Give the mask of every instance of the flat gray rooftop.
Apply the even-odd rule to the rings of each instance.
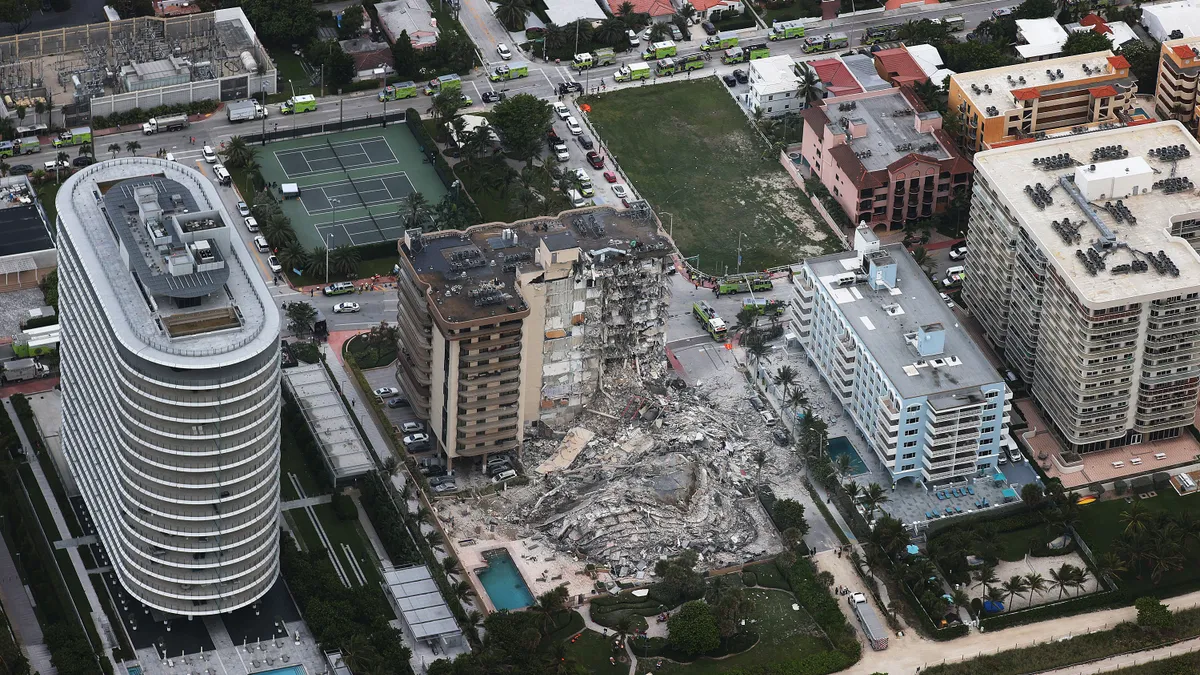
[[[375,468],[373,461],[361,436],[323,364],[315,363],[301,365],[283,370],[284,383],[298,404],[321,448],[326,464],[331,470],[335,481],[361,476]]]
[[[901,396],[907,399],[955,392],[978,393],[981,386],[1002,381],[1000,376],[958,322],[952,311],[946,306],[939,293],[902,245],[894,244],[879,249],[891,255],[897,266],[897,283],[894,289],[872,290],[865,281],[846,286],[833,283],[835,277],[859,269],[855,252],[842,252],[810,259],[806,263],[832,298],[859,340],[883,370]],[[919,326],[941,323],[945,331],[945,350],[936,356],[922,357],[905,339],[905,335],[917,332]]]
[[[461,631],[426,566],[422,566],[384,570],[384,580],[396,605],[400,609],[403,621],[409,628],[417,640],[428,640],[444,636],[459,635]]]
[[[840,58],[866,91],[875,91],[890,88],[892,85],[878,75],[876,70],[873,57],[861,54],[855,54]]]
[[[914,152],[940,160],[949,159],[950,155],[930,132],[918,132],[916,123],[918,116],[937,116],[937,113],[918,113],[897,89],[892,94],[855,100],[856,107],[853,111],[840,112],[835,105],[825,107],[826,113],[832,119],[840,119],[845,116],[855,123],[860,120],[866,124],[867,132],[865,137],[850,139],[850,145],[868,172],[885,169],[900,158]]]

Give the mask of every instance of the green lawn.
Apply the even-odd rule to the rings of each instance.
[[[628,654],[623,650],[617,651],[612,648],[612,637],[607,638],[592,631],[584,631],[575,643],[566,642],[567,653],[583,666],[595,675],[610,675],[615,672],[628,673]],[[616,667],[609,661],[610,656],[616,658],[618,663]]]
[[[390,341],[383,345],[374,345],[364,334],[353,338],[345,343],[344,352],[354,357],[355,362],[361,369],[370,369],[385,366],[396,361],[397,351],[396,343]]]
[[[1009,532],[999,533],[994,538],[997,548],[997,556],[1000,560],[1014,562],[1023,560],[1026,554],[1036,549],[1032,542],[1037,541],[1042,547],[1056,537],[1050,535],[1048,527],[1041,525]]]
[[[296,499],[300,496],[296,493],[288,473],[295,473],[307,497],[311,497],[326,493],[311,475],[302,455],[299,450],[288,445],[281,445],[280,465],[281,473],[281,495],[284,500]]]
[[[1080,507],[1080,521],[1076,529],[1097,557],[1113,551],[1113,545],[1122,533],[1121,514],[1131,506],[1123,498],[1096,502]],[[1129,597],[1155,591],[1162,596],[1164,588],[1200,580],[1200,566],[1186,563],[1183,570],[1165,573],[1157,585],[1152,584],[1147,574],[1140,580],[1134,574],[1127,572],[1120,575],[1123,581],[1120,585]],[[1144,507],[1153,514],[1188,511],[1200,518],[1200,496],[1195,495],[1179,496],[1171,486],[1157,490],[1157,496],[1142,501]],[[1190,538],[1184,546],[1185,559],[1190,562],[1200,559],[1200,547]]]
[[[309,86],[309,77],[302,67],[300,58],[289,50],[281,49],[269,50],[269,54],[276,65],[281,86],[280,91],[281,100],[286,100],[291,94],[293,87],[296,95],[305,94],[320,95],[320,86]],[[287,86],[290,79],[291,87]]]
[[[321,523],[338,559],[351,579],[355,579],[341,547],[342,543],[348,544],[353,552],[369,584],[376,587],[380,580],[377,559],[358,522],[339,520],[333,510],[332,505],[324,504],[314,507],[317,517]],[[306,550],[320,550],[324,545],[305,510],[301,509],[290,509],[287,513],[296,534]]]
[[[590,119],[609,148],[611,158],[623,168],[642,195],[656,208],[665,228],[673,229],[676,243],[686,256],[700,255],[699,268],[717,274],[735,271],[740,236],[744,271],[781,265],[841,248],[837,239],[811,215],[811,205],[779,163],[778,153],[767,145],[716,77],[702,77],[693,81],[624,89],[580,100],[591,105]]]
[[[720,660],[704,658],[689,664],[680,664],[664,660],[662,669],[655,669],[657,658],[639,659],[638,673],[682,673],[688,675],[713,675],[741,669],[750,670],[773,664],[781,666],[787,662],[809,655],[830,650],[831,646],[812,618],[803,608],[794,611],[791,606],[797,601],[790,592],[755,588],[746,590],[746,595],[756,604],[750,620],[759,636],[759,642],[749,650]]]
[[[60,184],[53,181],[48,181],[37,187],[36,192],[41,203],[46,213],[51,231],[56,230],[56,217],[57,211],[55,201]]]

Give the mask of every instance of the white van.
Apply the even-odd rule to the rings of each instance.
[[[265,237],[260,235],[255,237],[253,241],[256,248],[259,252],[265,253],[269,251],[269,246],[268,242]]]
[[[953,266],[948,268],[942,281],[942,285],[945,287],[950,287],[955,285],[961,283],[965,274],[965,267],[961,266]]]
[[[210,146],[206,145],[202,148],[203,159],[210,164],[215,164],[217,161],[217,156],[214,150]]]
[[[577,208],[585,206],[586,202],[585,199],[577,189],[569,189],[568,195],[573,206]]]
[[[214,168],[214,173],[219,184],[227,186],[231,184],[232,180],[231,175],[223,165],[217,164]]]

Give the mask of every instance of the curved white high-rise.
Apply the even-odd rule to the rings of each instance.
[[[217,614],[245,606],[267,593],[278,575],[280,377],[279,314],[214,185],[198,172],[174,162],[136,157],[101,162],[81,170],[66,181],[57,194],[63,410],[62,446],[123,588],[150,607],[178,615]]]

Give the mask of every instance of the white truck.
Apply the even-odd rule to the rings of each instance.
[[[848,595],[847,600],[857,617],[872,648],[877,651],[887,650],[889,638],[887,632],[880,622],[874,610],[863,593],[855,593]]]
[[[175,115],[152,118],[142,125],[142,130],[145,135],[151,135],[163,131],[178,131],[188,128],[190,123],[186,114]]]
[[[268,114],[267,109],[257,101],[249,99],[227,103],[226,108],[229,122],[235,122],[250,121],[267,118]]]
[[[4,382],[17,382],[34,379],[45,376],[48,372],[48,368],[44,365],[36,362],[33,358],[25,358],[23,359],[14,360],[4,362],[0,376]]]

